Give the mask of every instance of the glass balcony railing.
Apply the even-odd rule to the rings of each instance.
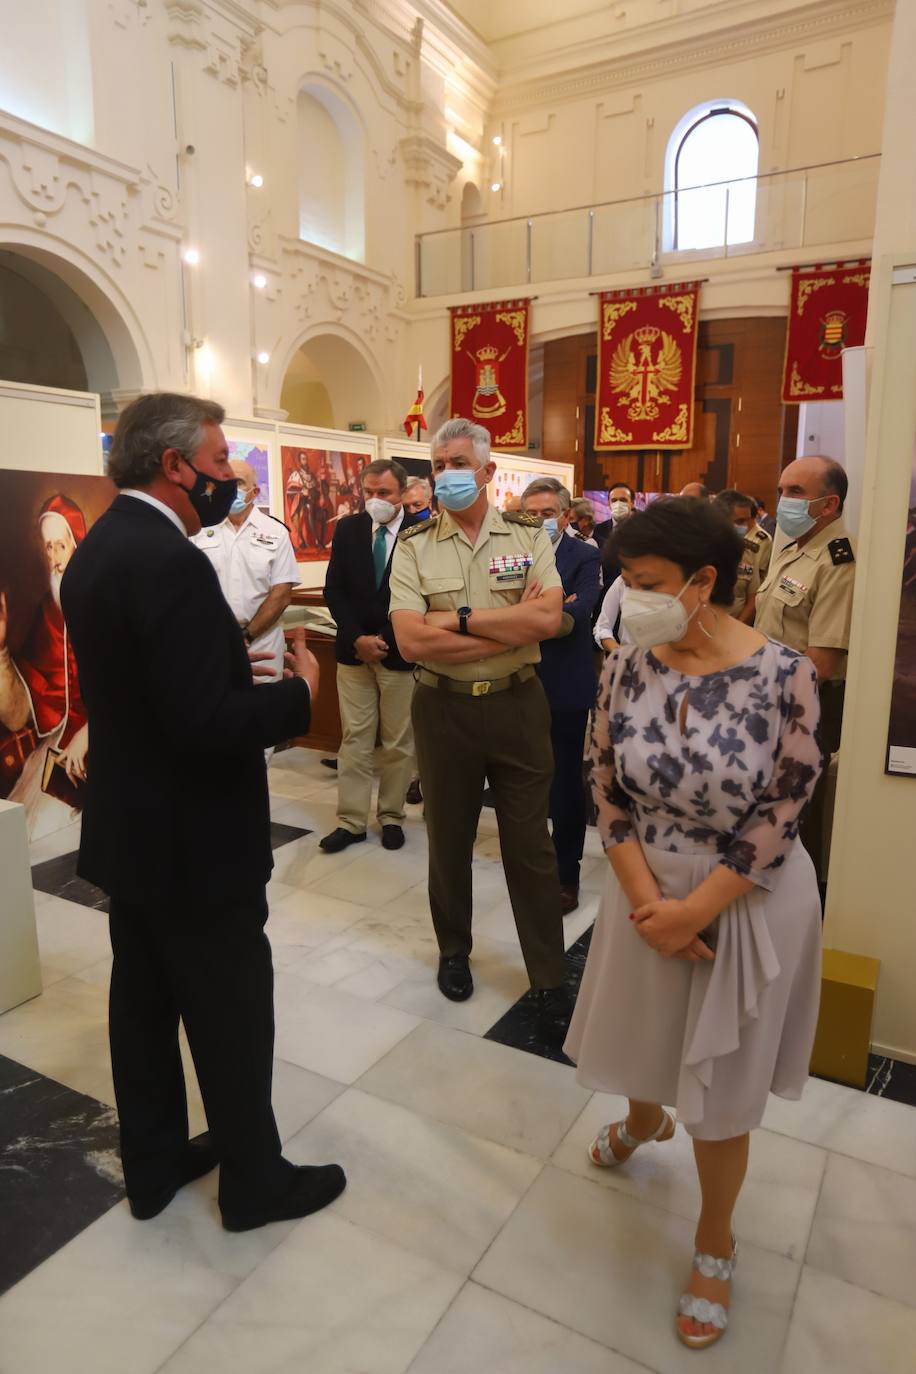
[[[812,250],[825,245],[859,244],[873,236],[880,154],[660,194],[523,217],[478,223],[416,236],[416,291],[418,296],[450,295],[543,282],[651,270],[662,265],[793,249]]]

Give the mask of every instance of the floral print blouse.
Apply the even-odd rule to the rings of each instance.
[[[610,653],[603,672],[586,766],[596,806],[599,831],[606,849],[636,835],[643,845],[683,853],[719,855],[721,863],[759,886],[770,890],[798,832],[800,816],[813,791],[823,763],[816,737],[819,712],[816,672],[809,658],[770,640],[750,657],[729,669],[702,676],[688,676],[663,664],[652,652],[627,644]]]

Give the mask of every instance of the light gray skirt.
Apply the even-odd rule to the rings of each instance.
[[[814,867],[800,841],[795,841],[771,893],[757,887],[724,910],[717,923],[715,962],[693,962],[664,958],[644,943],[629,918],[631,907],[610,866],[573,1018],[564,1049],[577,1066],[577,1079],[589,1088],[675,1107],[689,1134],[707,1140],[729,1139],[760,1125],[769,1093],[798,1100],[807,1078],[818,1013],[821,973],[821,911]],[[645,846],[643,851],[665,897],[685,897],[719,862],[712,854],[679,854]]]

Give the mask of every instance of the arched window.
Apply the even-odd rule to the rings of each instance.
[[[674,130],[667,150],[664,247],[669,251],[683,251],[746,243],[754,240],[759,142],[755,116],[746,106],[737,101],[711,101],[688,112]]]
[[[299,157],[299,203],[300,237],[345,256],[362,261],[365,256],[365,140],[362,127],[349,105],[332,90],[317,82],[311,82],[300,88],[297,105]]]

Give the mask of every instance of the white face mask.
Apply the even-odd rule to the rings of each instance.
[[[372,497],[365,500],[365,509],[375,524],[386,525],[394,519],[398,512],[398,507],[382,498]]]
[[[680,599],[692,579],[688,579],[681,591],[676,595],[625,587],[621,604],[621,622],[632,642],[644,649],[677,642],[684,637],[696,608],[688,615]]]
[[[627,518],[631,512],[630,504],[624,500],[615,500],[610,503],[610,512],[614,521],[617,522]]]

